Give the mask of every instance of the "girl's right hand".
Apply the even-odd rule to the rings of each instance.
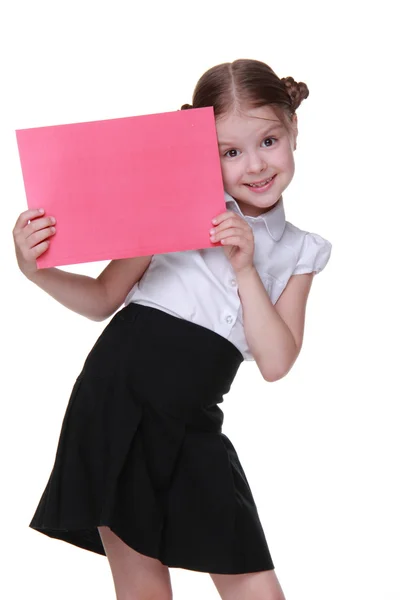
[[[48,238],[56,232],[54,225],[56,221],[54,217],[43,216],[43,212],[39,209],[32,209],[21,213],[16,222],[13,232],[16,256],[19,267],[23,274],[28,278],[35,274],[37,270],[36,259],[44,253],[48,249],[50,242]]]

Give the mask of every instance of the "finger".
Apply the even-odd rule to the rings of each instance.
[[[15,245],[17,252],[20,252],[23,258],[28,261],[34,259],[48,248],[50,242],[48,238],[56,233],[56,229],[53,227],[43,229],[25,239],[23,231],[19,232],[15,237]],[[39,245],[39,254],[37,254],[37,248]],[[42,246],[43,242],[45,242],[45,246]]]
[[[247,250],[249,254],[253,251],[253,247],[251,243],[247,240],[240,236],[230,236],[220,240],[220,243],[224,246],[237,246],[242,249],[241,250],[245,251]]]
[[[218,229],[213,231],[215,232],[210,235],[211,242],[217,242],[224,238],[224,237],[228,237],[230,235],[235,235],[240,236],[241,233],[239,229],[231,227],[223,230]]]
[[[227,230],[229,228],[234,227],[240,229],[244,231],[251,231],[251,227],[241,218],[237,218],[229,217],[218,225],[215,226],[208,231],[212,235],[218,234],[221,231]]]
[[[55,218],[51,216],[47,216],[42,218],[38,218],[30,221],[22,230],[26,238],[27,238],[39,231],[53,226],[56,222]]]
[[[16,230],[19,230],[26,226],[31,219],[34,219],[43,215],[44,213],[44,209],[39,208],[41,209],[32,209],[25,211],[19,215],[14,227],[13,232],[16,232]]]
[[[26,238],[26,243],[28,248],[30,249],[34,247],[38,244],[45,240],[56,233],[56,228],[52,226],[40,230],[33,233]]]
[[[234,235],[235,236],[243,237],[245,239],[250,242],[253,239],[252,232],[244,228],[238,227],[230,227],[225,229],[219,230],[212,234],[210,234],[210,238],[212,242],[217,242],[224,238]]]
[[[249,225],[242,220],[228,219],[219,225],[211,229],[210,230],[210,235],[217,235],[222,232],[226,231],[233,228],[241,232],[250,236],[252,235],[252,231]]]
[[[47,240],[46,240],[37,245],[33,248],[30,251],[33,259],[35,259],[42,255],[49,247],[51,243]]]
[[[234,216],[238,216],[237,214],[232,211],[226,211],[218,215],[213,219],[212,218],[212,223],[213,225],[217,225],[219,224],[228,218]]]

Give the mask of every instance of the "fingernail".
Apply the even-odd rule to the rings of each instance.
[[[39,213],[43,214],[44,213],[44,209],[42,208],[40,208],[39,211]]]
[[[212,223],[215,224],[217,223],[217,219],[215,217],[213,220],[212,218]]]
[[[211,229],[210,232],[211,235],[215,233],[215,229]]]

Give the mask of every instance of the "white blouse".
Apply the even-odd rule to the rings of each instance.
[[[234,271],[224,253],[223,246],[213,248],[154,255],[148,268],[126,297],[125,305],[132,302],[157,308],[172,315],[201,325],[223,336],[236,346],[243,355],[245,360],[254,360],[246,341],[243,323],[243,314]],[[244,216],[237,203],[229,194],[225,193],[227,209],[239,213],[252,228],[255,242],[254,264],[273,304],[275,304],[285,288],[291,275],[313,272],[318,273],[326,266],[331,254],[331,243],[317,234],[303,231],[285,220],[285,213],[282,199],[269,211],[257,217]]]

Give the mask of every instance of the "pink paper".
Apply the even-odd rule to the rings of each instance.
[[[57,232],[51,239],[50,248],[37,260],[39,268],[213,247],[208,236],[212,218],[226,209],[213,111],[212,107],[83,123],[17,130],[16,134],[26,193],[29,208],[42,208],[57,219]]]

